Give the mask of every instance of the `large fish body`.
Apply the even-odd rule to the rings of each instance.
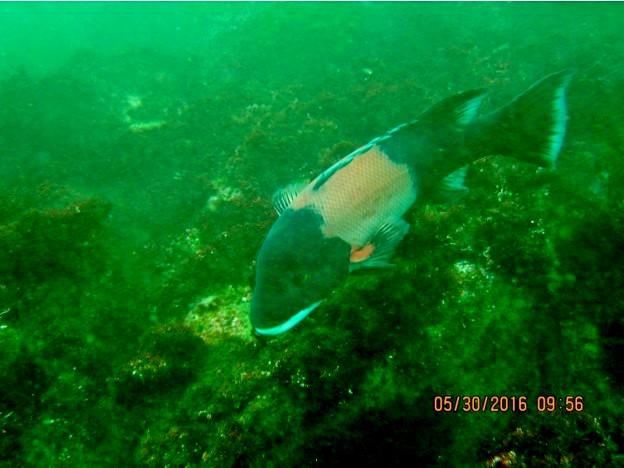
[[[567,120],[565,91],[573,72],[563,71],[547,76],[500,110],[477,117],[477,110],[486,93],[482,90],[472,90],[448,98],[432,106],[413,121],[399,126],[348,155],[303,187],[290,186],[274,195],[274,204],[280,216],[271,228],[259,253],[256,266],[256,284],[251,306],[251,324],[259,335],[275,335],[292,328],[320,304],[354,269],[386,266],[394,249],[408,231],[408,225],[401,217],[414,202],[446,202],[458,199],[469,190],[463,184],[467,164],[486,156],[503,155],[545,167],[553,168],[563,143]]]

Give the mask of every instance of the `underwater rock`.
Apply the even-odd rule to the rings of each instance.
[[[495,447],[486,458],[486,466],[493,467],[521,466],[525,467],[540,466],[615,466],[615,445],[597,418],[585,412],[572,412],[568,413],[555,412],[541,414],[524,422],[495,443]]]
[[[149,334],[144,341],[143,350],[130,360],[118,371],[114,381],[114,385],[117,401],[123,404],[134,405],[148,403],[152,399],[156,400],[178,388],[184,388],[196,378],[202,367],[205,348],[203,341],[191,333],[191,331],[183,326],[166,325]]]
[[[41,413],[43,396],[51,384],[52,378],[45,370],[40,359],[24,349],[19,349],[19,335],[10,330],[4,329],[0,333],[0,466],[7,460],[12,460],[12,454],[18,453],[24,443],[23,434],[36,424]]]
[[[78,198],[70,201],[58,200],[60,188],[50,188],[51,193],[46,195],[42,207],[27,209],[12,221],[0,226],[0,276],[4,276],[6,282],[40,281],[52,276],[65,275],[73,275],[81,271],[82,259],[88,257],[86,253],[92,251],[103,220],[107,217],[112,205],[98,197]]]
[[[160,129],[166,126],[167,122],[164,120],[152,120],[148,121],[135,122],[131,123],[128,128],[133,133],[145,133]]]
[[[250,326],[248,318],[249,300],[251,293],[248,288],[229,288],[220,296],[212,295],[201,299],[186,316],[184,320],[185,325],[194,330],[195,334],[207,344],[221,342],[230,338],[237,338],[247,342],[253,341],[250,331]]]

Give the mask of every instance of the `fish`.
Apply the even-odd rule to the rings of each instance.
[[[409,224],[401,217],[415,203],[454,203],[469,191],[464,182],[469,164],[486,156],[501,155],[553,170],[563,145],[567,123],[566,92],[575,70],[564,70],[546,76],[503,107],[483,115],[476,114],[487,93],[484,89],[469,90],[444,99],[424,111],[414,120],[397,126],[346,156],[306,184],[291,184],[273,195],[273,204],[279,216],[270,229],[259,251],[256,263],[256,280],[251,302],[250,321],[256,335],[277,335],[290,330],[313,311],[355,271],[387,267],[396,248],[408,232]]]

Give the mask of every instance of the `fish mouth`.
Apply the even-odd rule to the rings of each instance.
[[[254,327],[254,330],[257,335],[267,335],[271,336],[280,334],[291,329],[300,322],[322,303],[322,300],[319,300],[308,307],[301,310],[292,316],[287,320],[279,325],[272,327],[266,328]]]

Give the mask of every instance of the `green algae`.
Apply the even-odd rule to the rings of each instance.
[[[0,87],[0,138],[3,178],[0,196],[0,463],[16,466],[294,466],[350,464],[396,466],[407,464],[466,466],[608,466],[622,463],[624,409],[620,395],[623,383],[622,254],[624,175],[622,162],[622,43],[618,28],[606,21],[614,6],[497,5],[303,5],[241,5],[191,7],[200,19],[223,7],[222,28],[214,31],[214,50],[204,56],[197,50],[149,48],[77,53],[40,78],[26,69],[3,75]],[[313,177],[343,155],[451,93],[482,86],[492,88],[491,107],[501,103],[544,74],[571,66],[579,69],[569,91],[569,135],[555,173],[492,157],[471,165],[466,183],[472,191],[457,205],[416,207],[407,214],[412,229],[397,251],[394,268],[371,275],[356,275],[298,327],[271,340],[253,337],[248,320],[256,253],[275,216],[269,200],[276,187]],[[526,397],[526,410],[435,411],[435,396]],[[538,412],[538,398],[583,396],[582,412]],[[516,22],[520,15],[534,27],[531,31]]]

